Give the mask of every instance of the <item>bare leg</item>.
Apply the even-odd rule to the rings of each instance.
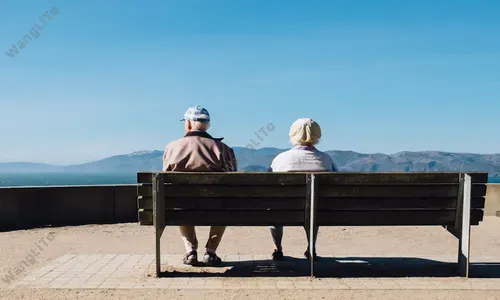
[[[282,251],[282,244],[283,230],[283,226],[269,226],[274,243],[277,251]]]
[[[313,241],[314,249],[316,249],[316,242],[319,229],[319,226],[315,226],[314,228],[313,235]],[[305,232],[306,230],[306,235],[308,243],[308,248],[306,249],[310,249],[309,245],[310,243],[310,235],[308,230],[304,226]]]
[[[186,252],[187,253],[191,252],[192,250],[196,251],[198,247],[198,243],[196,235],[195,227],[193,226],[179,226],[184,244]]]
[[[206,251],[209,252],[216,254],[215,253],[221,241],[221,240],[226,228],[225,226],[211,226],[209,236],[209,238],[206,245]]]

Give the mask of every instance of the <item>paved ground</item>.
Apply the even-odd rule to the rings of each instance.
[[[472,278],[467,280],[456,276],[456,262],[457,240],[440,227],[360,228],[321,228],[318,240],[318,252],[321,257],[317,264],[317,278],[312,280],[307,276],[308,261],[301,257],[305,246],[305,238],[302,228],[286,228],[284,242],[287,261],[276,263],[269,260],[272,244],[267,228],[228,228],[219,251],[225,262],[220,268],[186,267],[180,264],[183,248],[176,228],[168,228],[163,239],[163,278],[154,278],[154,235],[151,227],[142,227],[135,224],[95,225],[72,227],[48,228],[0,233],[0,299],[26,298],[31,299],[133,299],[177,298],[188,299],[250,299],[254,298],[281,299],[333,298],[342,299],[418,299],[422,298],[451,299],[500,299],[500,218],[490,217],[472,231]],[[206,240],[207,228],[199,229],[200,245]]]
[[[494,263],[473,264],[473,273],[477,278],[467,280],[456,277],[456,264],[445,257],[437,257],[433,259],[387,258],[329,258],[319,259],[317,266],[318,277],[312,280],[307,277],[308,261],[301,258],[290,257],[281,262],[270,261],[267,255],[226,255],[224,265],[220,267],[187,267],[179,263],[183,255],[162,255],[165,270],[161,278],[154,278],[154,255],[109,254],[79,255],[72,254],[63,256],[32,272],[27,276],[13,284],[11,288],[27,287],[31,288],[70,289],[140,289],[149,288],[172,289],[336,289],[344,290],[355,289],[377,289],[400,290],[408,289],[433,290],[461,289],[484,290],[500,290],[500,273],[500,264]]]

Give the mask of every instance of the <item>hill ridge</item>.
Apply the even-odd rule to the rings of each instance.
[[[491,177],[500,177],[500,154],[483,154],[436,151],[402,151],[391,154],[377,153],[362,153],[350,150],[327,150],[326,153],[330,155],[341,171],[487,171]],[[86,163],[63,166],[25,162],[16,162],[0,163],[0,172],[81,172],[104,173],[127,173],[150,170],[161,170],[163,150],[142,150],[126,154],[121,154]],[[266,171],[272,160],[276,155],[289,149],[269,147],[253,150],[243,147],[233,147],[238,161],[238,169],[242,171]]]

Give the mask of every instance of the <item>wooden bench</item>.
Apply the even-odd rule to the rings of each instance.
[[[156,233],[156,274],[160,276],[160,239],[166,226],[189,225],[201,226],[216,225],[239,226],[263,226],[274,225],[311,227],[316,224],[320,226],[443,226],[459,240],[458,261],[460,276],[469,277],[470,225],[477,225],[482,221],[486,190],[487,173],[429,172],[423,173],[227,173],[174,172],[138,172],[138,217],[141,225],[154,225]],[[314,260],[310,261],[311,276],[314,276]]]

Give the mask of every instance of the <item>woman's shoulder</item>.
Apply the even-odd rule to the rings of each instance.
[[[330,168],[332,169],[330,170],[335,172],[339,170],[338,169],[335,163],[329,154],[325,152],[318,150],[318,155],[321,156],[322,161]]]
[[[278,154],[274,157],[273,161],[279,161],[277,160],[287,159],[292,156],[293,156],[293,152],[291,151],[294,149],[290,149],[288,150],[287,150]]]
[[[331,161],[331,158],[329,154],[320,150],[316,149],[316,151],[315,151],[317,155],[322,157],[326,159],[330,159]]]
[[[295,149],[291,149],[287,150],[276,155],[272,161],[271,166],[272,170],[277,170],[287,166],[294,161],[296,161],[298,157],[296,156],[299,155],[296,151],[292,151]]]

